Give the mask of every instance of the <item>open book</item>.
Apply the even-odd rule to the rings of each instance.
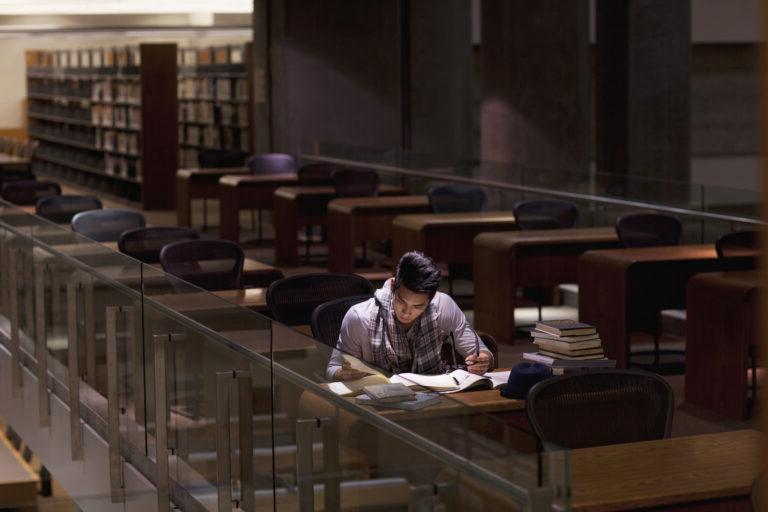
[[[469,389],[495,389],[507,383],[510,372],[489,372],[483,375],[477,375],[464,370],[458,369],[446,374],[428,375],[409,373],[396,374],[388,378],[377,370],[367,365],[363,362],[345,354],[344,358],[349,362],[351,367],[358,370],[370,374],[361,379],[350,381],[340,381],[328,383],[329,390],[341,396],[356,396],[363,392],[363,388],[368,385],[390,383],[401,383],[409,387],[419,386],[446,393],[450,393],[462,391]]]

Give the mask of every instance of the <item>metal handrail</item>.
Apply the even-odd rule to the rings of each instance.
[[[747,217],[712,213],[678,207],[661,205],[639,201],[629,200],[576,192],[571,192],[506,182],[443,174],[426,171],[406,169],[389,165],[364,162],[339,158],[308,154],[301,154],[300,158],[306,161],[328,163],[349,166],[405,176],[476,185],[513,191],[526,192],[564,198],[568,199],[616,205],[630,208],[649,209],[662,212],[711,220],[753,225],[765,225],[763,221]]]

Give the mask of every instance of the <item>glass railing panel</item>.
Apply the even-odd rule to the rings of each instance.
[[[287,327],[273,322],[272,353],[274,368],[274,414],[276,427],[282,417],[289,425],[275,433],[276,454],[295,452],[295,459],[287,458],[277,466],[277,509],[285,509],[312,494],[316,502],[323,500],[329,485],[343,508],[351,506],[357,493],[366,493],[369,505],[390,509],[408,508],[408,503],[432,503],[451,508],[460,494],[470,506],[473,487],[481,503],[495,502],[493,496],[505,496],[499,503],[522,505],[535,497],[540,468],[535,439],[517,426],[525,423],[524,401],[502,398],[498,390],[489,389],[451,394],[433,394],[436,402],[420,410],[404,410],[359,404],[356,398],[357,386],[375,381],[383,384],[392,375],[366,362],[363,367],[357,359],[341,354],[352,364],[369,374],[364,381],[332,382],[326,373],[333,349],[305,335],[306,326]]]
[[[149,439],[158,440],[158,396],[166,401],[171,484],[182,503],[186,498],[212,510],[217,509],[221,494],[239,502],[244,499],[243,490],[259,498],[261,507],[272,505],[272,436],[270,363],[267,357],[270,343],[270,323],[266,318],[215,295],[170,276],[145,269],[144,277],[149,289],[144,301],[144,334],[150,349],[145,355],[148,432]],[[155,356],[160,349],[165,350],[165,393],[156,377],[158,361]],[[226,428],[231,433],[229,451],[221,447],[220,428]],[[251,452],[250,467],[240,462],[241,445]],[[154,461],[158,457],[155,442],[149,441],[149,454]],[[229,468],[229,479],[221,480],[222,463]],[[245,406],[241,399],[251,404],[248,411],[240,409]],[[248,431],[248,436],[240,432],[241,423]],[[231,464],[227,466],[223,455],[228,455]],[[229,426],[221,426],[228,417]],[[251,476],[240,474],[252,470]],[[228,410],[222,414],[221,406]]]

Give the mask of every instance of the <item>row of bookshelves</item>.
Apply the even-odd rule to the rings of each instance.
[[[179,144],[184,145],[212,149],[237,149],[248,150],[249,130],[244,128],[237,128],[210,126],[179,125]]]
[[[139,183],[141,174],[141,163],[139,159],[109,154],[87,153],[78,152],[76,149],[54,143],[42,142],[35,153],[35,159],[39,159],[85,172],[107,176],[133,182]]]
[[[60,72],[67,69],[112,68],[138,68],[141,64],[141,54],[139,46],[121,46],[119,47],[70,49],[47,50],[32,50],[26,52],[26,60],[27,68],[37,73],[43,73],[47,70]]]
[[[70,182],[104,194],[110,195],[125,200],[136,202],[141,201],[141,183],[134,180],[128,180],[113,176],[109,176],[99,172],[92,172],[73,166],[66,162],[54,161],[42,158],[35,158],[32,163],[32,169],[35,174],[52,177],[58,181]]]
[[[124,132],[107,129],[90,130],[86,128],[61,126],[57,124],[35,123],[30,128],[30,136],[37,139],[76,148],[99,152],[104,151],[135,158],[140,157],[139,140],[139,134],[135,132]]]
[[[179,121],[183,123],[212,124],[224,126],[248,127],[248,105],[244,103],[238,104],[234,104],[226,103],[218,104],[195,102],[181,102],[179,108]]]
[[[240,78],[203,77],[189,78],[180,78],[178,82],[178,97],[181,99],[216,99],[229,100],[234,98],[239,99],[248,99],[248,81],[244,76]]]
[[[139,104],[141,94],[140,83],[133,81],[127,82],[112,80],[91,81],[87,80],[66,80],[68,81],[30,79],[28,85],[28,92],[34,95],[45,97],[65,97],[102,103],[118,103]]]

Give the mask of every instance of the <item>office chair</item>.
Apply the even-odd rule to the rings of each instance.
[[[375,171],[369,170],[359,170],[348,168],[342,168],[332,172],[332,182],[337,195],[340,197],[369,197],[378,195],[379,179],[378,175]]]
[[[160,251],[164,246],[175,242],[187,240],[195,240],[200,238],[198,232],[191,228],[179,227],[143,227],[122,232],[118,240],[118,247],[120,251],[136,259],[145,263],[155,263],[159,262]]]
[[[61,195],[61,188],[59,184],[51,181],[19,180],[8,183],[2,190],[2,198],[12,203],[20,206],[31,205],[35,205],[39,199],[46,197]]]
[[[244,167],[250,153],[240,150],[210,149],[206,149],[199,152],[197,156],[199,168],[217,168],[240,167]]]
[[[486,195],[482,188],[471,186],[450,184],[430,188],[427,195],[430,207],[434,213],[473,212],[477,212],[484,211],[486,207]]]
[[[677,219],[671,216],[654,213],[640,213],[621,216],[615,221],[615,227],[619,240],[623,247],[630,248],[652,247],[670,245],[680,245],[682,236],[682,225]]]
[[[335,347],[338,339],[343,319],[349,309],[356,304],[366,301],[373,296],[369,294],[366,294],[332,300],[321,304],[314,309],[311,314],[310,321],[313,337],[319,341],[331,347]]]
[[[577,206],[573,203],[566,201],[550,199],[535,199],[516,202],[514,206],[513,211],[518,229],[525,230],[558,229],[565,229],[574,227],[577,221],[579,214]]]
[[[635,370],[594,370],[553,377],[538,383],[529,391],[526,401],[526,413],[532,427],[545,449],[573,449],[604,445],[652,440],[670,437],[674,405],[673,391],[668,383],[657,374]]]
[[[331,300],[364,295],[371,296],[374,291],[373,285],[365,278],[356,274],[330,273],[313,273],[289,277],[273,282],[269,287],[267,293],[267,303],[273,318],[282,323],[289,326],[310,324],[312,313],[318,306]]]
[[[328,163],[312,163],[300,167],[297,172],[300,186],[332,186],[333,183],[332,178],[333,173],[341,168],[340,165]]]
[[[103,209],[86,211],[78,213],[73,217],[71,223],[73,231],[98,242],[117,241],[123,232],[134,229],[144,227],[146,223],[144,216],[138,211],[116,208]]]
[[[760,248],[759,231],[746,230],[744,231],[734,231],[721,236],[716,242],[716,250],[718,257],[752,256],[756,256]]]
[[[81,212],[99,209],[102,209],[102,203],[97,197],[88,195],[60,195],[45,197],[39,200],[36,204],[35,210],[37,215],[55,223],[69,223],[76,214]]]
[[[166,245],[160,251],[159,259],[164,271],[198,287],[209,291],[239,289],[243,271],[244,255],[242,248],[234,242],[223,240],[215,240],[200,239],[180,241]]]
[[[445,213],[478,212],[485,211],[486,205],[486,194],[482,188],[471,186],[450,184],[430,188],[427,195],[430,207],[434,213]],[[449,264],[448,269],[448,275],[449,295],[453,296],[453,281],[455,277],[472,278],[472,272],[471,265]]]
[[[252,174],[278,174],[295,172],[297,168],[296,161],[292,155],[281,153],[262,153],[251,156],[247,161],[247,165],[250,169]]]

